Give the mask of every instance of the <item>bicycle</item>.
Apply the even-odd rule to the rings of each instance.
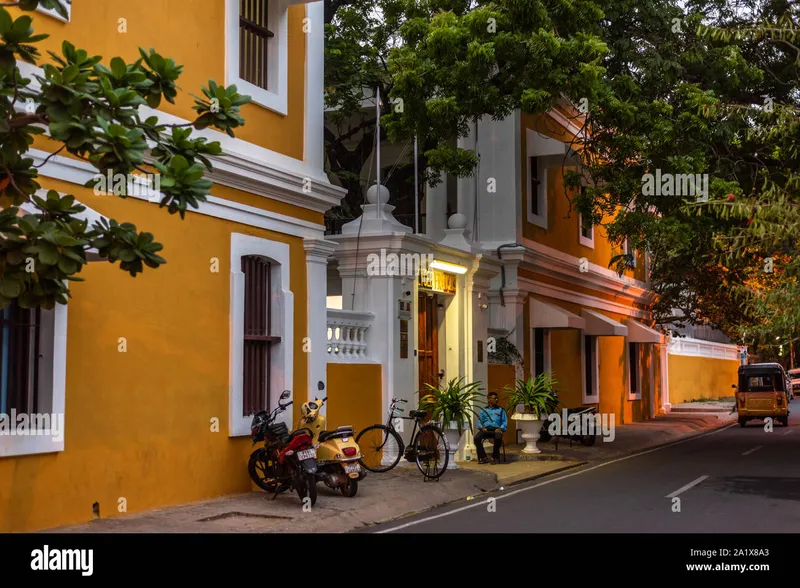
[[[395,412],[404,412],[402,408],[397,408],[398,401],[406,404],[407,400],[392,398],[387,423],[371,425],[360,432],[356,438],[356,442],[361,449],[362,455],[360,462],[363,467],[369,471],[381,473],[389,471],[397,465],[402,457],[411,462],[415,462],[420,471],[426,479],[438,480],[447,467],[449,459],[450,448],[446,437],[440,428],[431,423],[420,423],[427,415],[426,411],[411,410],[408,417],[397,417],[406,420],[415,420],[410,443],[407,447],[394,426]],[[377,454],[377,466],[370,458],[370,451],[374,448]],[[370,443],[370,436],[377,434],[377,444]],[[444,446],[444,457],[441,458],[440,446]],[[392,444],[392,440],[396,446],[396,451]]]

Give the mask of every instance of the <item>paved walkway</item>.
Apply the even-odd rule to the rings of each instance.
[[[445,504],[566,469],[602,462],[716,428],[735,419],[735,413],[728,418],[723,415],[674,414],[662,415],[652,421],[616,426],[614,441],[603,442],[601,437],[593,447],[586,447],[561,441],[557,453],[552,442],[540,443],[541,455],[522,455],[520,446],[508,446],[509,463],[492,465],[463,462],[459,469],[447,471],[438,482],[426,482],[414,465],[400,465],[391,472],[381,474],[371,473],[361,482],[356,497],[348,498],[319,484],[317,504],[307,513],[295,493],[284,493],[275,499],[261,491],[224,497],[218,499],[141,513],[96,520],[84,524],[50,530],[54,532],[154,532],[158,533],[315,532],[340,533],[411,515]]]

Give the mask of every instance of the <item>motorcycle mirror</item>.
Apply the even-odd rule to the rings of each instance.
[[[322,391],[325,387],[324,383],[321,381],[319,381],[318,384],[318,390]]]
[[[290,397],[291,393],[289,390],[284,390],[281,395],[280,398],[282,399],[286,399]]]

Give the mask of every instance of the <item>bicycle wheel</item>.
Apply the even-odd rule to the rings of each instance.
[[[377,424],[368,427],[360,432],[356,438],[362,456],[360,460],[361,465],[369,471],[381,473],[391,470],[398,464],[402,455],[403,442],[399,434],[386,426]]]
[[[418,468],[425,477],[431,479],[437,479],[443,474],[447,467],[449,459],[449,446],[443,433],[437,426],[428,424],[421,427],[414,441],[414,446],[416,457],[416,463]]]

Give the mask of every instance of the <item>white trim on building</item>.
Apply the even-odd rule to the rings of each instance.
[[[346,193],[344,189],[331,183],[323,168],[324,154],[322,126],[312,135],[312,124],[322,116],[322,97],[311,93],[319,90],[322,82],[310,83],[306,79],[306,87],[304,122],[304,161],[296,159],[210,128],[193,131],[193,137],[203,137],[220,143],[225,157],[210,157],[214,170],[205,176],[215,183],[321,213],[339,204]],[[145,106],[140,106],[139,111],[142,119],[152,116],[158,117],[160,123],[182,125],[191,121]],[[319,43],[309,43],[309,51],[313,50],[315,57],[308,53],[306,65],[309,75],[321,76],[323,55]],[[35,92],[41,88],[35,75],[43,76],[43,69],[21,61],[17,61],[21,74],[31,79],[29,89]],[[322,26],[319,16],[309,23],[310,31],[316,31],[320,37],[323,33],[317,29]],[[309,14],[317,14],[321,9],[321,2],[315,2],[309,5]],[[15,107],[22,113],[28,106],[19,100]],[[62,161],[75,161],[65,157],[55,156]],[[90,164],[86,169],[97,171]],[[39,149],[30,152],[46,153]],[[45,137],[50,134],[45,129]],[[43,168],[40,173],[45,176]]]
[[[641,363],[642,351],[641,344],[637,342],[627,341],[626,349],[628,390],[628,401],[642,400],[642,384]],[[632,356],[630,351],[632,345],[634,349],[634,355]],[[634,375],[632,367],[637,367]]]
[[[594,249],[594,225],[589,226],[588,229],[589,236],[584,235],[584,226],[583,215],[579,213],[578,218],[578,234],[580,244],[589,248]]]
[[[583,404],[590,404],[599,403],[599,353],[598,338],[581,332],[581,360],[582,380],[581,387]],[[587,394],[586,383],[587,368],[593,370],[592,386],[593,394]],[[590,353],[591,361],[591,365],[587,365],[586,358],[586,344],[587,336],[592,347]]]
[[[64,0],[64,3],[68,16],[66,19],[59,14],[55,9],[45,8],[41,6],[37,6],[36,11],[51,17],[63,23],[67,23],[71,22],[72,10],[72,0]]]
[[[209,195],[206,203],[201,203],[198,209],[188,209],[189,211],[264,229],[304,238],[323,238],[325,229],[323,225],[227,200]],[[97,170],[89,163],[57,155],[53,157],[39,169],[40,175],[61,180],[82,186],[96,175]],[[41,165],[51,154],[37,149],[31,149],[28,153],[34,160],[35,165]],[[129,195],[130,198],[147,200],[158,206],[158,201],[145,194],[138,193]],[[168,214],[165,209],[164,214]]]
[[[46,396],[40,397],[36,423],[43,416],[50,420],[51,428],[37,428],[34,435],[28,420],[28,429],[25,435],[10,435],[8,431],[3,431],[0,435],[0,457],[53,453],[64,451],[65,445],[64,441],[66,420],[65,409],[67,330],[68,307],[59,303],[51,312],[42,308],[44,331],[42,338],[46,348],[42,348],[42,357],[48,365],[45,369],[51,383],[51,390],[39,390]],[[14,428],[15,432],[22,432],[17,429],[19,421],[13,422],[9,413],[7,426]],[[53,419],[57,419],[57,426],[53,427]]]
[[[226,0],[225,19],[225,85],[237,85],[241,93],[250,95],[255,103],[283,115],[287,115],[288,89],[288,5],[282,0],[268,0],[268,19],[270,29],[274,36],[267,41],[267,88],[263,88],[245,80],[240,75],[240,0]]]
[[[669,339],[668,352],[671,355],[692,356],[722,359],[740,361],[740,347],[734,344],[726,344],[687,337],[673,337]]]
[[[241,258],[248,255],[264,256],[276,264],[272,270],[271,281],[276,296],[272,305],[272,315],[275,334],[282,339],[272,347],[271,361],[275,369],[270,370],[270,393],[269,405],[277,406],[282,392],[287,389],[293,392],[294,316],[294,296],[290,288],[290,248],[287,244],[238,233],[231,233],[230,321],[229,437],[250,435],[251,417],[243,416],[243,379],[244,317],[244,275],[241,269]],[[277,420],[285,422],[291,429],[291,411],[278,415]]]

